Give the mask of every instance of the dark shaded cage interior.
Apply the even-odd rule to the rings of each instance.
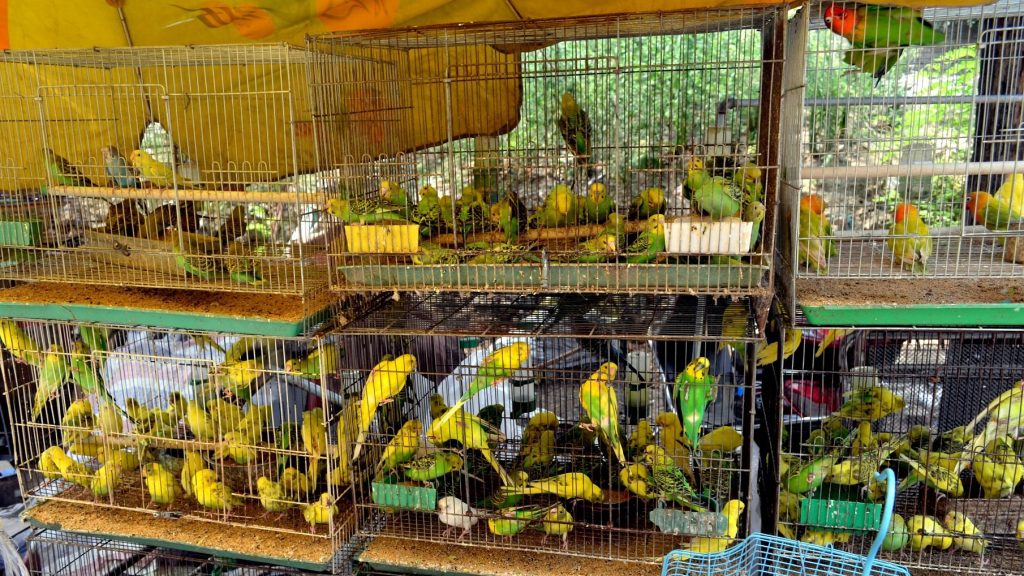
[[[4,366],[6,404],[11,418],[16,464],[25,497],[40,502],[28,514],[39,524],[71,526],[88,533],[121,534],[229,550],[252,557],[292,555],[297,562],[328,563],[354,530],[347,455],[339,446],[341,405],[347,388],[355,384],[338,377],[339,349],[320,338],[285,339],[92,325],[3,320],[4,339],[14,360]]]
[[[914,571],[1016,573],[1024,560],[1021,539],[1024,535],[1024,437],[1022,367],[1024,363],[1024,332],[912,330],[831,330],[837,341],[821,346],[827,330],[806,331],[803,345],[785,361],[782,386],[788,436],[784,441],[782,490],[779,502],[780,534],[865,555],[880,520],[885,485],[872,480],[877,469],[892,468],[898,479],[894,521],[881,555]]]
[[[886,22],[897,21],[899,9],[825,3],[810,7],[810,30],[805,43],[797,43],[794,58],[807,60],[799,144],[782,153],[799,178],[789,183],[801,192],[792,194],[789,223],[793,240],[787,266],[798,278],[958,278],[964,282],[949,284],[954,302],[1001,302],[1000,291],[1006,289],[1023,276],[1020,219],[1024,190],[1020,121],[1024,5],[1015,0],[975,7],[925,9],[925,20],[911,28],[888,27],[893,35],[901,29],[903,47],[888,47],[896,38],[885,38]],[[844,36],[828,28],[827,17],[838,30],[857,21],[871,24],[881,38],[865,39],[851,31]],[[912,298],[927,286],[909,283],[906,297]],[[971,294],[977,278],[986,278],[983,294]],[[847,282],[852,288],[838,297],[857,300],[856,283]]]
[[[757,291],[769,267],[774,216],[775,146],[777,130],[761,111],[780,97],[781,57],[764,50],[764,30],[773,28],[776,11],[744,9],[468,26],[336,34],[313,37],[311,82],[325,177],[335,184],[330,194],[331,214],[345,225],[345,244],[332,244],[341,290],[374,286],[513,291],[564,288],[582,291],[666,292],[681,289],[739,293]]]
[[[109,283],[160,288],[171,287],[299,295],[327,283],[325,275],[300,265],[326,250],[326,232],[320,217],[323,199],[316,176],[306,74],[306,51],[284,45],[224,46],[20,51],[4,53],[0,84],[6,145],[0,147],[0,187],[5,193],[0,219],[0,256],[6,264],[0,274],[11,279],[55,280],[84,284]]]
[[[753,396],[741,358],[754,330],[745,300],[694,305],[700,298],[593,296],[582,301],[572,296],[427,295],[390,300],[338,329],[339,345],[371,360],[360,369],[361,394],[354,398],[371,418],[362,422],[352,463],[354,495],[361,532],[381,537],[653,562],[678,545],[722,547],[746,527],[741,501],[751,495],[749,447],[753,423],[743,417],[744,400]],[[731,330],[722,329],[724,316],[731,317]]]
[[[184,575],[267,576],[288,576],[305,573],[298,570],[210,556],[52,530],[41,530],[31,535],[27,540],[26,565],[32,575],[46,575],[81,576],[87,575],[106,576],[120,575],[129,576]]]

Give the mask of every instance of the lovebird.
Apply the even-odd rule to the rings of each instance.
[[[593,176],[593,168],[589,164],[592,148],[591,149],[592,126],[588,114],[579,104],[571,92],[567,91],[560,96],[560,115],[557,121],[557,126],[569,152],[573,155],[577,167],[586,167],[588,178]]]
[[[482,361],[467,389],[457,401],[437,420],[442,424],[474,396],[488,387],[495,386],[511,377],[529,357],[530,353],[529,345],[524,342],[516,342],[495,350],[486,356]]]
[[[714,400],[716,393],[716,377],[710,373],[710,361],[704,357],[698,357],[687,364],[685,368],[676,378],[672,393],[674,401],[678,402],[680,413],[686,436],[692,446],[696,446],[700,437],[700,431],[704,416],[705,409],[708,403]]]
[[[621,465],[627,464],[620,434],[617,397],[614,389],[611,385],[617,373],[618,368],[616,364],[611,362],[605,362],[580,387],[579,396],[581,404],[590,419],[590,424],[581,424],[582,428],[598,432],[614,452]]]
[[[47,402],[58,395],[64,382],[68,380],[70,369],[70,365],[62,347],[54,342],[44,354],[38,367],[39,374],[31,412],[31,421],[35,421],[39,416]]]
[[[139,187],[139,181],[136,175],[136,169],[128,163],[115,146],[105,146],[100,149],[103,160],[106,174],[111,180],[115,187],[126,188],[135,188]]]
[[[658,258],[659,254],[663,253],[666,249],[665,228],[665,215],[657,214],[649,218],[644,230],[640,234],[625,250],[627,263],[649,263]]]
[[[389,401],[403,389],[409,376],[416,366],[416,358],[410,354],[406,354],[393,359],[382,361],[376,365],[367,377],[358,407],[358,424],[353,461],[359,457],[371,422],[379,405]]]
[[[180,186],[192,185],[192,182],[176,172],[173,168],[157,160],[143,150],[133,150],[129,157],[129,161],[138,171],[142,179],[160,188],[171,188],[176,184]]]
[[[44,162],[47,173],[51,181],[59,185],[68,186],[94,186],[90,179],[86,177],[66,159],[58,155],[51,148],[44,148]]]
[[[855,49],[881,49],[890,51],[881,57],[882,62],[866,67],[871,70],[874,77],[880,79],[894,64],[899,55],[899,48],[909,46],[925,46],[938,44],[944,41],[944,35],[935,29],[931,22],[925,21],[919,9],[868,5],[853,5],[833,3],[827,7],[824,13],[824,21],[828,30],[849,40]],[[896,50],[895,55],[890,50]]]
[[[888,247],[895,257],[896,262],[916,273],[923,273],[927,271],[927,262],[932,252],[933,246],[932,239],[927,226],[921,218],[916,206],[906,203],[901,203],[896,206],[894,214],[894,223],[889,232],[890,236],[886,241]]]
[[[1009,202],[983,191],[970,193],[965,208],[970,212],[976,223],[981,224],[990,231],[1006,230],[1010,224],[1020,222],[1024,217],[1021,213],[1014,210]]]
[[[828,274],[828,259],[838,253],[833,240],[831,224],[823,214],[825,206],[820,196],[812,194],[802,196],[800,202],[800,209],[798,227],[799,240],[798,247],[798,258],[801,264],[805,264],[822,274]]]

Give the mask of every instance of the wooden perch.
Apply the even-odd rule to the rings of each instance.
[[[591,224],[554,228],[544,228],[532,229],[519,235],[519,241],[523,242],[553,240],[561,240],[577,238],[589,238],[595,236],[607,228],[606,224]],[[450,247],[477,242],[505,242],[505,234],[500,231],[473,234],[460,241],[458,235],[449,233],[431,237],[430,241],[442,246]],[[625,223],[626,233],[637,233],[643,231],[646,225],[645,221],[629,221]]]

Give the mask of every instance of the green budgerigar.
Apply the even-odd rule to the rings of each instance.
[[[538,210],[532,217],[538,226],[552,228],[576,224],[579,210],[579,199],[568,186],[560,184],[553,187]]]
[[[85,176],[66,159],[58,155],[51,148],[44,148],[44,161],[47,173],[51,181],[59,185],[68,186],[92,186],[93,184],[90,179]]]
[[[47,402],[58,394],[62,385],[68,379],[70,368],[67,358],[62,347],[54,342],[44,354],[38,367],[39,375],[31,412],[31,421],[35,421],[39,416]]]
[[[665,215],[655,214],[648,220],[645,228],[637,238],[625,250],[627,263],[649,263],[657,259],[660,254],[666,250],[665,227]]]
[[[460,410],[462,406],[478,393],[490,386],[495,386],[513,375],[529,357],[530,353],[529,345],[524,342],[516,342],[493,351],[485,357],[466,390],[456,402],[436,421],[437,425],[441,425]]]
[[[557,121],[557,126],[568,151],[573,155],[576,167],[586,167],[588,177],[593,176],[593,168],[589,165],[592,150],[591,141],[593,129],[588,114],[579,104],[572,92],[566,91],[561,95],[560,110],[560,115]]]
[[[584,221],[588,224],[604,224],[615,207],[614,199],[608,194],[607,187],[603,182],[593,182],[588,187],[587,194],[583,199],[583,213],[585,217]]]
[[[628,218],[632,220],[640,220],[647,219],[656,214],[664,214],[667,208],[667,204],[665,191],[658,187],[650,187],[641,191],[632,199],[628,213]]]
[[[611,384],[617,373],[618,368],[616,364],[611,362],[605,362],[581,385],[579,395],[580,401],[590,420],[590,424],[580,426],[592,431],[597,430],[602,438],[609,444],[622,466],[627,462],[624,451],[618,419],[618,405],[615,391]]]
[[[692,446],[697,446],[706,407],[709,402],[713,401],[716,393],[716,379],[710,372],[710,361],[704,357],[698,357],[687,364],[685,368],[676,378],[673,390],[673,399],[678,403],[685,434]]]
[[[737,215],[740,211],[739,192],[731,182],[722,177],[716,176],[704,181],[700,188],[693,191],[691,199],[695,208],[714,219],[720,219]]]
[[[503,233],[507,242],[515,242],[521,233],[526,231],[528,223],[527,208],[515,192],[509,192],[500,200],[491,206],[489,210],[491,220]]]

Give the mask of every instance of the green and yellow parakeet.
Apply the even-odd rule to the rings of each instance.
[[[720,176],[715,176],[704,181],[701,187],[692,192],[691,198],[694,208],[716,220],[739,215],[741,206],[738,191],[731,182]]]
[[[632,220],[640,220],[647,219],[656,214],[664,214],[667,208],[666,196],[664,190],[658,187],[650,187],[641,191],[632,199],[628,213],[628,218]]]
[[[419,265],[455,265],[459,263],[460,259],[458,251],[446,248],[434,243],[426,241],[420,241],[420,251],[411,257],[414,264]]]
[[[665,216],[657,213],[648,220],[645,228],[637,238],[624,251],[628,263],[649,263],[657,259],[666,249],[665,228]]]
[[[879,79],[894,65],[900,54],[900,48],[915,45],[924,46],[938,44],[944,41],[944,35],[924,19],[920,10],[911,8],[832,3],[824,11],[824,20],[827,28],[850,41],[855,49],[873,49],[878,52],[862,57],[863,62],[858,62],[856,58],[844,56],[844,60]]]
[[[84,393],[97,396],[102,402],[116,405],[115,401],[105,386],[97,365],[86,344],[80,340],[76,340],[73,345],[69,369],[70,378]]]
[[[618,404],[615,390],[611,385],[617,373],[618,368],[616,364],[611,362],[605,362],[581,386],[579,394],[580,401],[590,420],[590,424],[580,426],[599,431],[599,435],[610,445],[621,465],[627,464],[621,437],[619,437]]]
[[[145,151],[135,150],[129,155],[129,161],[139,172],[140,178],[160,188],[172,188],[175,184],[179,186],[190,186],[194,183],[180,174],[173,168],[157,160]]]
[[[591,146],[592,126],[587,112],[580,106],[572,92],[566,91],[561,96],[560,115],[557,121],[557,126],[569,152],[573,155],[576,167],[586,167],[588,179],[593,175],[593,169],[589,164],[592,150]]]
[[[531,218],[536,222],[537,226],[553,228],[577,224],[579,205],[579,199],[567,185],[557,184],[548,194],[543,203]]]
[[[441,216],[441,206],[438,191],[432,186],[428,184],[420,188],[416,207],[411,216],[412,221],[420,225],[420,233],[425,237],[429,237],[432,230],[439,229],[444,223]],[[450,203],[450,198],[446,198],[449,203],[449,209],[451,208]]]
[[[460,397],[437,421],[441,425],[457,412],[461,410],[462,406],[478,393],[488,387],[495,386],[511,377],[530,356],[530,347],[524,342],[516,342],[493,351],[484,358],[465,392]]]
[[[39,362],[40,352],[40,347],[18,324],[15,320],[9,319],[0,319],[0,340],[15,359],[21,362],[31,364],[35,364]]]
[[[66,186],[93,186],[93,183],[66,159],[54,153],[53,149],[44,148],[44,162],[47,173],[51,181],[56,184]]]
[[[336,198],[330,198],[327,203],[325,209],[333,216],[342,222],[349,224],[361,223],[366,224],[375,224],[390,221],[404,221],[405,217],[389,205],[383,203],[378,199],[355,200]]]
[[[461,469],[463,465],[463,458],[456,453],[444,451],[437,451],[402,464],[402,469],[406,477],[411,480],[423,482],[428,482]]]
[[[585,241],[580,244],[577,249],[559,257],[560,261],[570,261],[582,263],[594,263],[605,262],[615,257],[618,247],[616,235],[604,232],[596,236]]]
[[[1024,217],[1021,213],[1014,211],[1010,203],[984,192],[975,192],[968,195],[966,207],[973,217],[975,222],[984,225],[989,231],[1006,230],[1011,223],[1021,222]]]
[[[62,385],[69,379],[70,365],[62,347],[54,342],[43,355],[40,364],[38,365],[39,373],[36,390],[31,411],[31,421],[35,421],[48,401],[59,394]]]
[[[489,208],[490,220],[502,231],[507,242],[515,242],[521,233],[526,231],[528,224],[528,210],[515,192],[509,192],[500,200]]]
[[[696,495],[684,471],[676,465],[672,458],[659,445],[650,445],[645,450],[643,459],[651,473],[649,484],[649,488],[653,488],[656,495],[661,499],[673,502],[696,511],[703,511],[702,507],[692,502]]]
[[[344,350],[329,342],[321,342],[314,350],[301,359],[290,359],[285,362],[285,371],[292,374],[296,374],[308,379],[319,380],[322,376],[322,371],[326,370],[326,374],[336,374],[340,371],[341,359],[344,355]]]
[[[378,476],[385,471],[389,471],[413,459],[420,447],[420,437],[422,433],[422,424],[419,420],[413,419],[406,422],[386,446],[376,468]]]
[[[548,507],[529,506],[513,507],[496,510],[497,516],[488,519],[488,528],[491,533],[497,536],[509,537],[518,535],[546,514]]]
[[[876,79],[876,86],[880,83],[881,79],[889,70],[893,68],[904,50],[901,46],[894,48],[852,48],[844,51],[842,59],[844,63],[856,67],[861,71],[869,74]]]
[[[743,208],[742,221],[752,223],[752,227],[749,250],[754,251],[760,235],[761,226],[767,210],[764,204],[759,201],[752,201]]]
[[[608,194],[607,187],[603,182],[593,182],[588,187],[587,194],[583,199],[583,212],[585,216],[584,223],[589,224],[600,224],[604,223],[615,208],[615,204],[613,198]]]
[[[710,361],[704,357],[698,357],[687,364],[685,368],[676,378],[672,393],[674,401],[678,402],[685,433],[691,445],[696,446],[700,436],[700,429],[703,421],[705,409],[708,403],[714,400],[716,389],[716,378],[710,372]]]
[[[489,426],[477,417],[462,410],[458,411],[444,421],[440,420],[433,421],[428,431],[428,438],[435,446],[440,447],[453,440],[462,444],[463,448],[467,450],[472,449],[478,450],[484,458],[494,469],[499,476],[503,484],[508,485],[512,483],[512,479],[496,459],[488,443],[488,432]]]
[[[886,242],[897,263],[909,268],[916,273],[923,273],[927,271],[927,262],[932,252],[933,244],[928,227],[921,218],[917,209],[913,204],[904,203],[897,205],[895,211],[895,221],[889,232],[890,236]]]

